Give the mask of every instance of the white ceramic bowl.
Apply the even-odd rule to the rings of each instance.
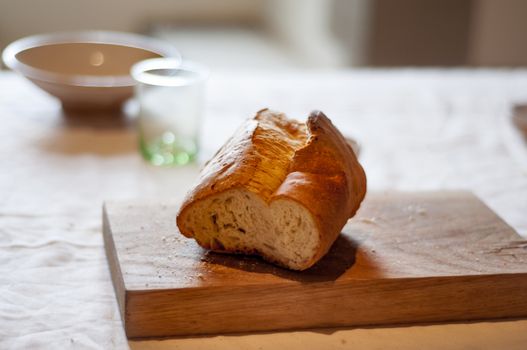
[[[83,31],[46,34],[27,37],[11,43],[3,52],[2,58],[6,66],[22,74],[38,86],[52,95],[60,99],[65,110],[78,111],[111,110],[120,109],[123,102],[132,96],[135,83],[130,74],[131,67],[136,63],[145,59],[160,57],[170,57],[180,62],[182,57],[175,48],[167,43],[144,36],[134,34],[103,31]]]

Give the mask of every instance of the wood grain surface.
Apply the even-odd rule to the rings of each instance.
[[[180,235],[175,224],[178,203],[152,203],[137,201],[105,203],[103,215],[104,240],[112,277],[127,336],[132,338],[292,329],[303,328],[490,319],[527,316],[527,242],[472,194],[465,192],[421,192],[413,193],[388,192],[368,195],[357,216],[350,220],[326,257],[312,268],[303,272],[294,272],[270,265],[255,257],[225,255],[205,251],[193,241]]]

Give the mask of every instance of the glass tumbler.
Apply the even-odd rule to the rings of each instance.
[[[147,161],[157,166],[184,165],[195,160],[198,152],[198,134],[204,108],[205,83],[208,76],[208,69],[198,63],[186,62],[182,63],[178,60],[167,58],[156,58],[142,61],[132,67],[131,73],[136,82],[136,95],[139,105],[138,127],[140,152]]]

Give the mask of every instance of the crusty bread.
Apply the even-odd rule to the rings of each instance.
[[[201,173],[198,185],[188,193],[177,217],[177,225],[184,236],[195,239],[202,247],[220,252],[256,254],[281,266],[296,270],[303,270],[309,268],[325,255],[347,221],[357,210],[366,193],[366,175],[345,139],[322,112],[315,111],[310,114],[306,124],[287,119],[284,114],[265,109],[258,112],[254,118],[248,120],[226,143],[205,166]]]

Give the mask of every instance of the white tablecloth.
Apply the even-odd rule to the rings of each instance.
[[[123,331],[104,253],[101,232],[101,204],[103,200],[142,197],[178,197],[184,193],[195,176],[197,168],[159,169],[144,164],[137,152],[133,125],[121,128],[104,125],[89,126],[79,121],[64,121],[57,101],[13,73],[0,73],[0,349],[72,348],[89,349],[131,348],[140,349],[177,348],[273,349],[278,348],[430,348],[488,348],[525,349],[527,345],[527,320],[381,328],[335,329],[128,342]],[[527,236],[527,149],[523,140],[509,122],[511,103],[527,101],[527,71],[404,70],[398,71],[290,72],[215,72],[209,83],[207,111],[202,134],[203,154],[206,159],[243,120],[265,106],[287,112],[292,117],[303,119],[312,108],[324,111],[342,131],[358,139],[363,147],[361,158],[368,176],[369,189],[433,190],[440,189],[468,189],[473,191],[523,236]]]

